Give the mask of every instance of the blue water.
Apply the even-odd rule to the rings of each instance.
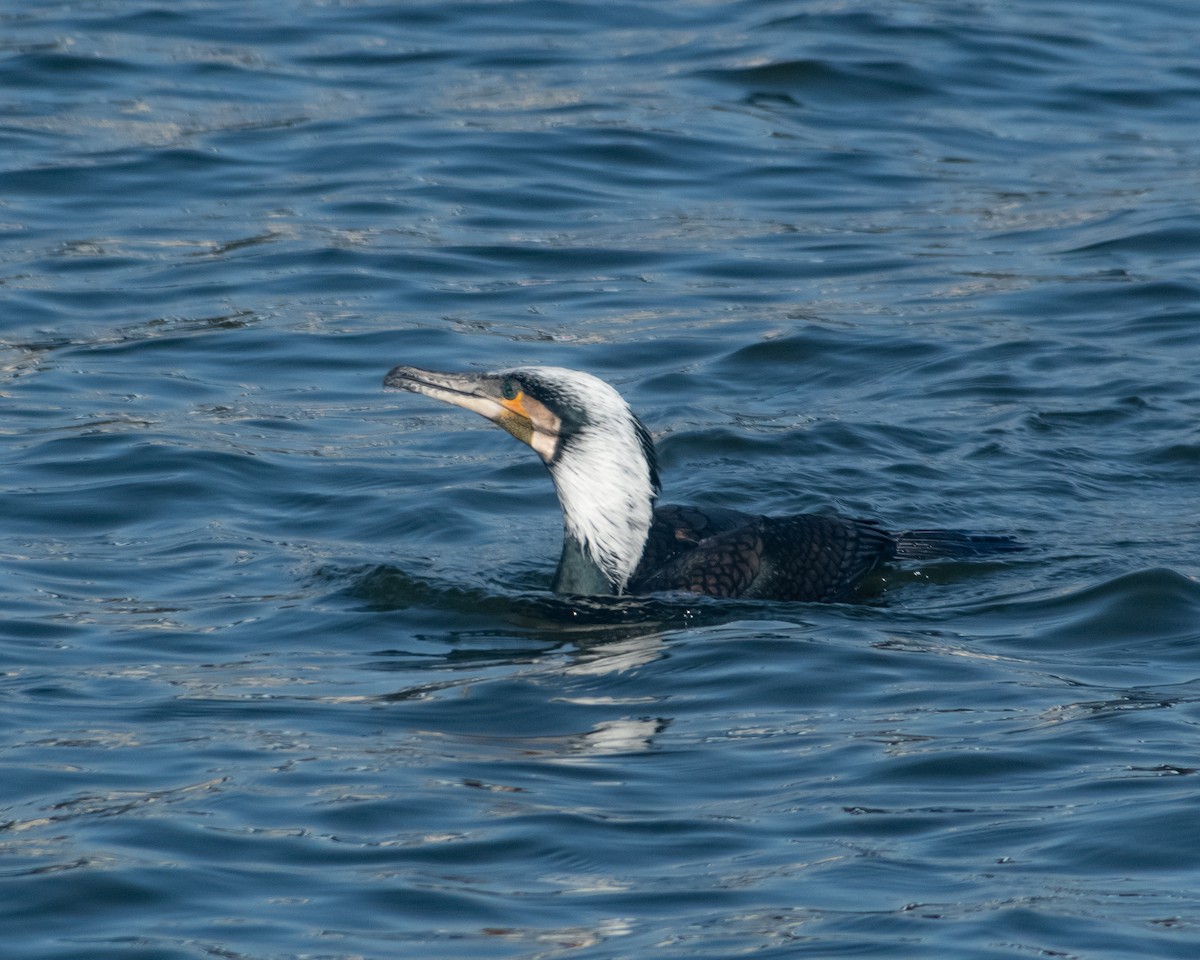
[[[697,958],[702,957],[1195,958],[1200,937],[1200,83],[1193,5],[1182,0],[1009,2],[262,2],[0,3],[0,940],[8,958]],[[546,471],[528,449],[465,412],[380,388],[384,372],[399,362],[452,370],[541,362],[584,368],[617,384],[655,433],[667,498],[777,513],[833,509],[900,527],[941,526],[1020,536],[1031,550],[998,562],[928,564],[891,570],[876,599],[860,606],[707,602],[564,603],[547,593],[561,529]]]

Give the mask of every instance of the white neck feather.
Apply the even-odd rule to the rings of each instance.
[[[640,561],[651,523],[655,492],[645,454],[630,417],[622,422],[596,424],[573,437],[562,449],[552,472],[563,515],[566,535],[575,539],[591,559],[613,582],[616,592],[622,592]]]

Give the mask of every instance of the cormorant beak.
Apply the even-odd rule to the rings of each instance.
[[[519,388],[510,399],[505,396],[505,383],[511,379],[496,373],[470,374],[430,371],[408,366],[396,366],[384,378],[384,386],[421,394],[480,414],[531,447],[548,463],[552,460],[557,450],[561,420],[543,404]]]

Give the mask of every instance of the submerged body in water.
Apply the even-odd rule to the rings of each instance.
[[[873,521],[821,515],[770,517],[717,508],[654,505],[660,488],[655,451],[648,431],[613,386],[589,374],[558,367],[523,367],[483,374],[447,373],[398,365],[385,376],[385,386],[419,393],[479,413],[530,446],[548,466],[563,511],[564,545],[552,585],[557,593],[580,595],[612,595],[683,591],[712,596],[827,602],[851,600],[868,574],[892,560],[968,557],[1020,549],[1009,537],[971,535],[942,529],[890,533]]]

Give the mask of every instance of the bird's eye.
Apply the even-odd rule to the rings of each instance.
[[[511,401],[515,399],[520,392],[520,390],[516,382],[512,378],[507,378],[503,381],[502,388],[503,399]]]

